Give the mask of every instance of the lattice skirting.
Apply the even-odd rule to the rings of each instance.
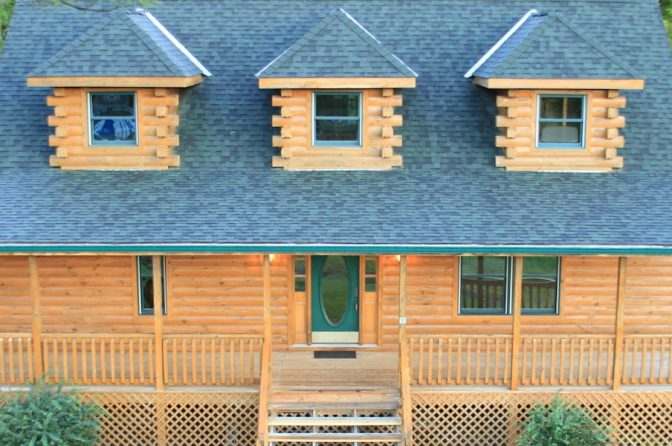
[[[486,446],[513,445],[528,411],[539,403],[546,403],[554,397],[554,393],[503,392],[499,393],[438,393],[418,392],[412,394],[413,408],[413,437],[415,446]],[[566,393],[561,394],[569,402],[578,404],[590,411],[598,423],[605,424],[612,431],[613,445],[626,446],[638,445],[645,446],[672,446],[672,392],[643,393],[617,392],[600,392]]]
[[[253,393],[141,393],[137,392],[103,393],[80,393],[83,399],[98,404],[106,413],[101,420],[101,446],[192,446],[213,446],[217,445],[238,446],[255,446],[257,432],[258,406],[258,395]]]

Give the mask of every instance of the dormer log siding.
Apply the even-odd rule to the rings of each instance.
[[[280,128],[280,134],[273,137],[273,146],[280,148],[280,156],[273,157],[273,166],[298,170],[321,169],[387,169],[402,166],[402,156],[394,153],[394,148],[402,146],[402,136],[395,133],[394,128],[402,126],[404,117],[395,113],[395,107],[400,107],[404,99],[392,89],[372,89],[362,90],[362,144],[361,148],[313,147],[312,126],[313,122],[312,107],[313,90],[295,89],[282,89],[279,94],[272,97],[272,105],[279,108],[279,114],[273,116],[272,125]]]
[[[620,109],[626,107],[626,98],[620,95],[619,90],[541,90],[501,90],[496,98],[498,113],[496,124],[500,129],[500,133],[496,138],[496,146],[502,150],[502,156],[496,157],[496,165],[511,170],[538,170],[542,171],[567,170],[606,171],[623,167],[623,159],[617,151],[625,146],[625,140],[618,129],[625,127],[625,118],[620,115]],[[586,96],[585,147],[581,149],[559,149],[537,148],[537,97],[544,93],[577,94]]]
[[[165,169],[171,167],[179,167],[180,158],[173,151],[180,144],[177,129],[179,122],[178,110],[179,102],[179,90],[172,88],[154,88],[132,89],[109,88],[101,89],[73,88],[55,88],[53,95],[47,98],[47,105],[54,107],[53,115],[48,118],[48,125],[54,128],[54,134],[49,139],[49,145],[56,148],[56,153],[50,157],[50,165],[67,169]],[[138,145],[128,146],[92,146],[89,142],[89,126],[88,93],[97,91],[132,91],[136,93],[137,101],[137,121]]]

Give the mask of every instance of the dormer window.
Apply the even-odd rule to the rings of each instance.
[[[132,92],[93,92],[89,94],[90,132],[90,145],[95,146],[134,146],[138,145],[137,131],[136,94]]]
[[[538,95],[538,106],[537,147],[541,149],[583,149],[585,138],[585,95]]]
[[[351,147],[356,148],[361,146],[361,93],[326,92],[326,93],[314,93],[314,123],[313,127],[314,135],[313,145],[317,147]]]

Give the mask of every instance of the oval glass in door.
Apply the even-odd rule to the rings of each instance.
[[[349,283],[348,272],[345,260],[342,256],[328,256],[326,260],[322,271],[321,290],[320,300],[323,313],[327,323],[333,327],[340,325],[348,309],[349,291]]]

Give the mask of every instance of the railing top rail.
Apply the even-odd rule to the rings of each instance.
[[[115,339],[154,339],[154,334],[138,333],[133,334],[125,333],[92,333],[94,334],[86,333],[43,333],[42,336],[43,339]]]
[[[487,334],[479,335],[452,334],[430,335],[414,334],[412,335],[408,335],[408,339],[454,339],[459,338],[463,339],[467,338],[472,339],[511,339],[513,336],[505,334],[497,335],[491,335]]]
[[[232,339],[230,338],[239,339],[263,339],[263,334],[163,334],[164,339],[178,339],[185,338],[189,339],[193,338],[200,339]]]
[[[29,333],[0,333],[0,338],[21,338],[30,339],[33,335]]]
[[[521,334],[521,338],[524,340],[537,339],[615,339],[615,335],[603,334],[590,335],[588,334]]]
[[[668,339],[672,339],[672,334],[631,334],[629,335],[624,335],[625,340],[626,339],[663,339],[667,338]]]

